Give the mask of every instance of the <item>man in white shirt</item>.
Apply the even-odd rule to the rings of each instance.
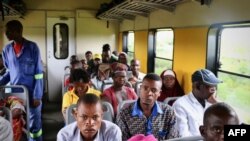
[[[199,130],[199,126],[203,124],[203,119],[204,111],[211,105],[207,100],[208,98],[216,92],[216,88],[217,84],[222,82],[209,70],[205,69],[195,71],[192,75],[192,90],[193,91],[188,94],[183,96],[174,102],[173,107],[175,111],[177,119],[177,127],[181,136],[181,137],[190,136],[199,136],[200,134]]]
[[[79,99],[77,103],[77,109],[75,113],[74,114],[76,120],[77,121],[66,126],[60,130],[57,136],[57,141],[121,141],[122,139],[122,134],[120,129],[118,126],[111,122],[103,120],[103,113],[102,106],[100,100],[96,95],[92,94],[86,94],[79,98]]]

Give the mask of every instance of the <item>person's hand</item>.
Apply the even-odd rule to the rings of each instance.
[[[217,97],[216,99],[217,95],[216,97],[216,91],[215,93],[211,95],[208,99],[208,103],[209,102],[213,104],[218,102]]]
[[[33,99],[32,104],[32,106],[36,108],[37,107],[39,106],[41,102],[40,103],[40,99]]]
[[[12,110],[12,118],[15,118],[13,119],[18,118],[22,115],[22,110],[17,108],[16,108]]]

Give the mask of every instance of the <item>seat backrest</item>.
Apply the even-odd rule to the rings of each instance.
[[[187,137],[182,137],[176,138],[165,140],[166,141],[200,141],[201,140],[202,141],[203,139],[203,137],[201,136],[189,136]]]
[[[69,106],[66,110],[66,120],[65,118],[66,125],[67,125],[75,121],[74,112],[76,111],[74,111],[76,108],[76,104],[73,104]]]
[[[29,124],[30,112],[29,97],[28,90],[25,86],[21,85],[8,85],[4,86],[0,86],[1,92],[0,94],[3,96],[0,96],[1,97],[3,97],[5,99],[9,97],[10,96],[14,96],[19,98],[23,100],[24,104],[23,102],[26,112],[26,128],[28,132],[27,133],[27,138],[29,135]],[[4,89],[10,89],[10,92],[9,90],[7,91]]]
[[[66,79],[67,79],[71,76],[69,75],[71,74],[68,73],[64,74],[64,75],[62,79],[62,98],[65,93],[65,91],[66,93],[69,86],[67,85],[66,87],[65,84]]]
[[[135,100],[126,100],[122,101],[122,102],[118,104],[117,111],[118,114],[123,107],[127,107],[130,103],[133,103],[137,101]]]
[[[103,119],[106,120],[113,122],[114,120],[114,111],[112,105],[108,102],[103,101],[102,103],[103,109]]]
[[[181,97],[182,96],[178,96],[176,97],[168,97],[164,100],[164,104],[165,103],[169,105],[172,106],[172,105],[177,99]]]
[[[113,85],[113,82],[107,82],[103,81],[105,82],[102,84],[101,90],[102,92]]]
[[[0,112],[3,112],[1,113],[5,116],[2,116],[9,121],[11,124],[12,122],[12,114],[9,108],[1,106],[0,107]],[[2,114],[0,114],[0,115],[1,115]]]
[[[136,81],[135,87],[136,88],[134,88],[137,95],[139,98],[140,92],[140,87],[142,83],[142,81],[138,81],[137,83]]]

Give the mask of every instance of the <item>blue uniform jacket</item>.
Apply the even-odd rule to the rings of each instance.
[[[29,92],[29,98],[30,100],[35,99],[42,99],[43,93],[43,66],[41,60],[40,52],[38,47],[37,44],[31,41],[25,39],[24,38],[23,47],[19,56],[16,56],[14,50],[13,46],[13,42],[9,44],[3,49],[3,53],[2,53],[4,64],[7,69],[6,73],[0,78],[0,85],[6,85],[9,81],[11,85],[22,85],[26,86]]]

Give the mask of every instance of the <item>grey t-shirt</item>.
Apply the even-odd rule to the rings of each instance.
[[[122,134],[120,128],[115,124],[111,122],[104,120],[103,120],[101,124],[101,126],[98,132],[96,137],[95,137],[94,141],[122,141]],[[80,130],[78,129],[77,124],[76,122],[73,122],[60,130],[57,135],[57,141],[84,141],[81,136]]]

